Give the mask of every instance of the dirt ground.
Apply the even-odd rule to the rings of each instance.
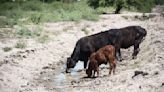
[[[47,44],[42,44],[38,43],[32,39],[24,39],[27,43],[27,48],[23,49],[19,49],[13,48],[13,51],[5,52],[1,49],[7,46],[13,46],[19,39],[1,37],[0,42],[0,92],[163,92],[164,88],[164,13],[158,12],[156,13],[146,14],[144,15],[140,13],[127,13],[115,15],[112,14],[108,15],[101,15],[100,21],[89,21],[71,22],[67,22],[47,23],[43,24],[43,28],[48,32],[52,32],[51,40]],[[140,52],[137,57],[137,59],[131,59],[133,48],[132,46],[128,49],[121,49],[122,55],[124,60],[121,62],[117,62],[116,75],[108,76],[109,67],[106,65],[101,66],[100,71],[100,77],[92,79],[86,77],[85,71],[79,71],[79,66],[81,69],[82,63],[80,62],[76,70],[75,68],[71,74],[65,74],[65,66],[66,60],[71,54],[74,48],[76,41],[80,38],[84,36],[93,34],[102,31],[113,28],[118,28],[125,27],[132,25],[138,25],[143,27],[147,30],[147,34],[146,38],[140,46]],[[132,78],[135,71],[142,71],[148,74],[145,75],[139,75]]]

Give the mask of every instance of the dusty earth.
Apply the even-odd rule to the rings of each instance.
[[[43,29],[47,32],[51,32],[51,40],[44,44],[38,43],[32,39],[24,39],[28,46],[24,49],[18,49],[14,48],[8,52],[4,52],[3,49],[4,47],[9,46],[13,47],[14,44],[20,39],[12,37],[6,37],[1,34],[0,43],[0,92],[164,92],[164,13],[160,12],[148,14],[134,13],[127,13],[115,15],[101,15],[100,21],[92,21],[68,22],[46,23],[42,25]],[[109,76],[108,75],[109,68],[108,65],[102,65],[100,68],[100,77],[91,79],[86,77],[85,71],[80,71],[83,67],[80,61],[70,74],[65,74],[65,68],[66,58],[70,56],[77,40],[82,37],[88,35],[92,34],[112,28],[119,28],[124,27],[132,25],[138,25],[143,27],[147,30],[147,34],[146,38],[140,46],[140,52],[138,55],[137,59],[132,60],[131,58],[133,47],[126,49],[122,49],[122,55],[124,60],[121,62],[117,62],[116,73],[115,75]],[[148,74],[145,75],[140,74],[132,78],[135,71],[142,71]],[[5,30],[11,31],[14,29],[6,29]]]

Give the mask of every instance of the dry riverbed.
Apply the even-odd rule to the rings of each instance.
[[[148,14],[144,15],[139,13],[126,13],[128,14],[108,15],[101,15],[100,21],[92,21],[68,22],[46,23],[42,25],[43,30],[45,30],[51,38],[47,43],[42,44],[33,39],[22,39],[27,43],[27,47],[23,49],[14,48],[10,51],[6,52],[5,53],[3,48],[8,47],[12,47],[21,39],[10,37],[6,38],[5,36],[0,38],[0,92],[70,92],[68,91],[75,92],[163,92],[164,88],[164,14],[160,13],[156,13]],[[92,79],[86,77],[85,71],[82,70],[83,63],[79,62],[69,75],[65,73],[65,68],[66,58],[70,56],[77,40],[84,36],[89,35],[112,28],[118,28],[125,27],[132,25],[138,25],[143,27],[147,30],[147,34],[146,38],[140,46],[140,52],[138,55],[137,59],[132,60],[131,58],[133,47],[126,49],[122,49],[123,61],[118,63],[117,61],[116,74],[108,77],[108,65],[102,65],[100,69],[100,77]],[[147,74],[143,75],[141,73],[133,78],[135,71],[142,71]],[[5,30],[12,31],[14,29],[5,29]],[[1,29],[2,32],[4,29]]]

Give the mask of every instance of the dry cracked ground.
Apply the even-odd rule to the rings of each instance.
[[[91,21],[69,22],[46,23],[41,26],[46,32],[44,33],[50,33],[51,40],[46,43],[42,44],[31,38],[27,39],[23,39],[23,41],[26,41],[27,47],[24,49],[20,49],[14,48],[8,52],[4,52],[3,47],[13,47],[16,42],[21,40],[17,38],[5,36],[5,35],[1,33],[5,31],[2,30],[6,30],[10,32],[15,29],[1,29],[0,48],[0,92],[71,92],[134,92],[164,92],[164,13],[158,12],[160,13],[155,13],[148,14],[134,13],[127,13],[115,15],[101,15],[100,21]],[[133,48],[132,46],[128,49],[121,49],[122,55],[124,60],[121,62],[117,62],[116,75],[108,76],[109,67],[106,65],[101,66],[100,71],[100,77],[91,79],[86,77],[85,71],[76,69],[75,68],[71,74],[64,74],[66,58],[70,56],[77,40],[84,36],[93,34],[102,31],[113,28],[118,28],[125,27],[131,25],[138,25],[143,27],[147,30],[147,34],[146,38],[140,46],[140,52],[138,55],[137,59],[131,59]],[[135,71],[141,71],[146,74],[140,74],[132,78],[134,75]],[[82,65],[80,62],[77,67]]]

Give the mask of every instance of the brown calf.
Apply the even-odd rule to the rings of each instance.
[[[113,75],[115,72],[116,65],[115,58],[115,50],[114,46],[110,45],[108,45],[104,47],[99,49],[97,52],[92,53],[89,59],[90,60],[88,68],[86,71],[86,73],[88,76],[89,77],[95,77],[95,72],[97,72],[97,76],[99,76],[99,65],[104,64],[105,64],[109,63],[110,67],[109,76],[113,70]],[[93,72],[94,70],[94,74]]]

